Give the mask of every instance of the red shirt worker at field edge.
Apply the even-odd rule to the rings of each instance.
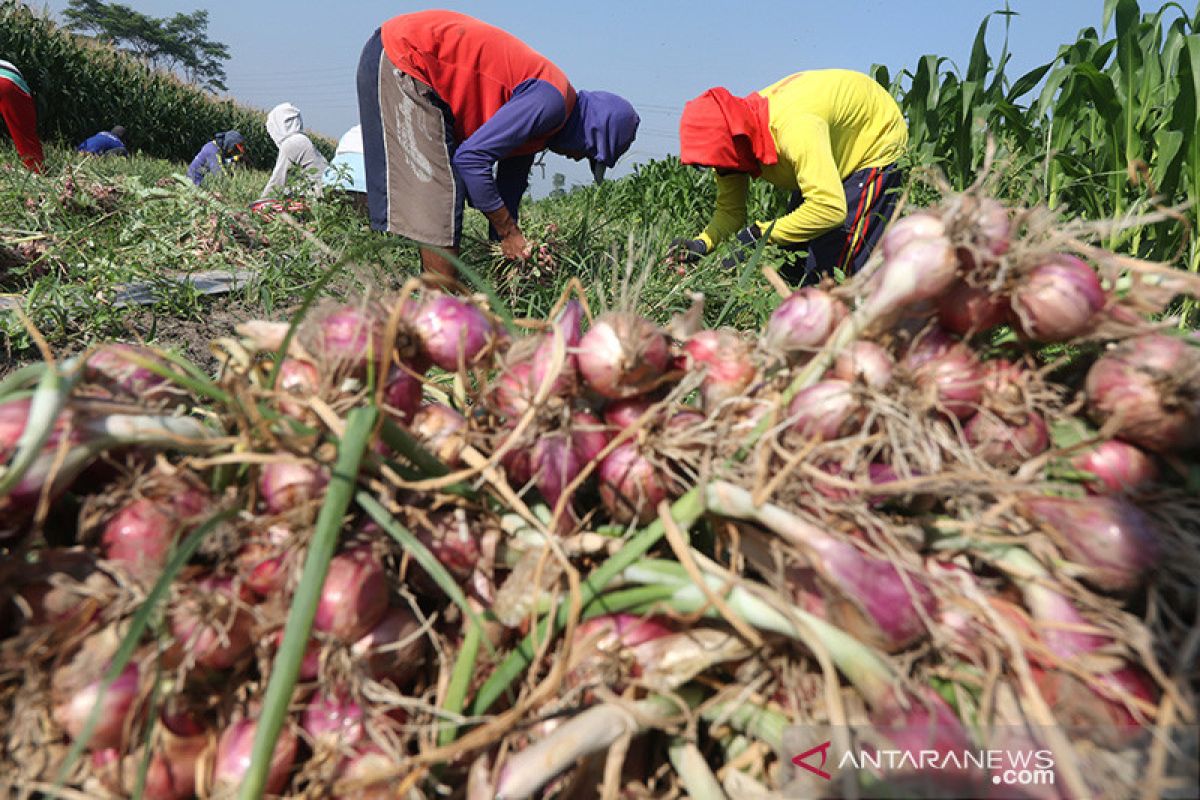
[[[371,226],[456,253],[460,242],[464,200],[485,214],[506,258],[527,258],[530,249],[518,225],[518,209],[535,155],[544,148],[576,160],[588,158],[596,181],[631,146],[640,120],[629,101],[608,92],[576,90],[557,66],[509,33],[458,12],[435,10],[395,16],[376,31],[363,50],[357,80]],[[447,259],[424,246],[421,259],[426,273],[452,278],[455,273]]]
[[[27,168],[35,172],[42,172],[44,159],[42,146],[37,134],[36,119],[36,110],[29,86],[16,66],[0,58],[0,114],[13,140],[18,154]]]
[[[713,88],[685,105],[680,125],[682,163],[715,168],[718,191],[715,212],[705,231],[693,239],[675,240],[676,251],[687,261],[696,260],[732,234],[741,246],[723,264],[730,267],[744,259],[771,225],[769,242],[808,255],[794,258],[781,272],[792,284],[812,284],[836,268],[851,275],[864,264],[895,209],[902,176],[895,163],[907,145],[907,126],[899,107],[888,91],[869,76],[853,71],[832,69],[798,72],[746,97],[736,97],[722,87]],[[761,177],[777,187],[793,190],[787,214],[771,222],[745,222],[750,177]]]

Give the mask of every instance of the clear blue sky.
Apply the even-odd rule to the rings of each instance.
[[[624,174],[632,164],[678,151],[677,121],[684,102],[713,86],[724,85],[736,94],[748,93],[797,70],[830,67],[866,70],[874,63],[884,63],[894,71],[912,66],[922,54],[937,53],[964,65],[979,25],[986,13],[1003,8],[1003,0],[795,0],[720,2],[709,0],[618,0],[582,3],[569,0],[449,1],[432,6],[401,2],[304,0],[124,0],[125,4],[157,17],[206,7],[210,13],[210,37],[229,45],[232,56],[227,65],[229,92],[236,100],[264,108],[286,100],[300,107],[308,127],[335,138],[358,121],[354,74],[363,43],[384,20],[397,14],[438,6],[465,12],[510,31],[558,64],[578,88],[614,91],[634,103],[642,117],[638,139],[613,174]],[[1052,58],[1060,44],[1073,40],[1080,28],[1100,25],[1103,0],[1011,0],[1011,73],[1014,77]],[[534,194],[545,193],[553,172],[564,172],[572,183],[589,180],[584,168],[548,153],[545,181],[534,171]],[[992,21],[989,50],[999,54],[1004,20]],[[53,0],[48,7],[61,12],[67,0]]]

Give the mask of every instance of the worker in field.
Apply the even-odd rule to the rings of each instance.
[[[292,167],[297,167],[302,173],[301,183],[302,191],[321,194],[321,177],[329,164],[304,132],[303,122],[299,109],[289,103],[280,103],[268,113],[266,124],[267,132],[279,149],[275,166],[258,200],[265,200],[282,194]]]
[[[807,285],[836,270],[853,275],[865,262],[894,211],[903,177],[896,164],[907,144],[907,126],[898,105],[885,88],[864,73],[831,69],[798,72],[746,97],[736,97],[724,88],[712,88],[685,105],[680,125],[681,162],[715,169],[717,188],[715,212],[702,234],[673,243],[677,255],[688,263],[699,259],[731,236],[736,237],[735,253],[722,263],[729,268],[747,257],[765,235],[769,243],[795,253],[781,272],[792,284]],[[747,221],[747,197],[751,178],[760,178],[792,192],[787,214],[772,221]]]
[[[631,145],[640,120],[629,101],[608,92],[576,90],[559,67],[513,35],[471,17],[450,11],[424,11],[394,17],[377,30],[363,49],[358,72],[358,91],[371,226],[413,239],[422,245],[422,263],[427,275],[451,278],[456,274],[449,261],[431,246],[456,255],[460,242],[464,201],[484,213],[505,257],[522,261],[531,251],[518,223],[518,211],[536,153],[546,149],[576,160],[587,158],[597,183]]]
[[[17,67],[10,62],[0,59],[0,115],[24,165],[33,172],[42,172],[44,164],[43,149],[37,133],[36,110],[30,88]]]
[[[360,211],[366,211],[366,182],[363,150],[362,125],[355,125],[345,132],[338,142],[333,159],[323,177],[324,189],[336,192],[343,192]]]
[[[206,176],[220,173],[223,169],[241,163],[245,155],[245,139],[236,129],[217,134],[201,148],[188,167],[187,174],[194,184],[199,186]]]
[[[129,155],[124,141],[126,134],[126,129],[118,124],[108,131],[101,131],[88,138],[77,147],[77,151],[99,156],[124,156]]]

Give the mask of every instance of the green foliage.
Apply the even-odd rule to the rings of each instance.
[[[154,70],[135,57],[89,38],[72,34],[19,3],[0,2],[0,51],[21,70],[30,85],[38,105],[39,129],[44,139],[75,145],[90,135],[118,124],[127,127],[129,147],[163,158],[187,162],[217,132],[236,128],[246,137],[249,165],[259,167],[273,165],[277,151],[265,128],[265,112],[216,98],[166,72]],[[332,143],[315,139],[318,146],[332,153]]]
[[[994,189],[1015,202],[1042,202],[1077,217],[1092,220],[1118,219],[1163,205],[1190,205],[1186,213],[1195,231],[1200,190],[1200,143],[1195,134],[1200,121],[1200,6],[1190,13],[1174,2],[1153,11],[1144,13],[1136,0],[1105,0],[1101,30],[1085,26],[1073,42],[1062,46],[1050,61],[1014,79],[1006,71],[1009,60],[1007,26],[1013,12],[1006,10],[987,16],[979,27],[965,72],[945,58],[929,54],[894,77],[885,67],[875,66],[875,78],[895,92],[910,123],[910,161],[913,166],[939,168],[955,188],[963,188],[977,179],[989,135],[996,141],[999,168],[990,176]],[[1183,225],[1175,222],[1133,227],[1111,236],[1104,245],[1143,257],[1171,262],[1184,250],[1188,269],[1200,270],[1200,251]],[[985,38],[997,15],[1005,21],[1005,37],[1001,52],[993,58]],[[928,197],[929,187],[916,184],[914,194]]]
[[[268,180],[266,172],[249,169],[231,170],[208,179],[200,190],[182,175],[184,166],[137,155],[127,159],[95,159],[53,146],[48,152],[50,171],[38,176],[20,168],[12,148],[0,147],[0,293],[23,297],[26,312],[55,349],[71,351],[99,338],[177,336],[191,328],[198,332],[187,337],[203,357],[206,324],[215,335],[227,335],[236,319],[283,316],[321,276],[330,262],[318,244],[280,219],[267,220],[246,210]],[[323,295],[344,296],[397,285],[416,269],[415,247],[403,240],[371,233],[364,217],[347,202],[332,198],[315,205],[302,221],[308,232],[362,265],[339,273]],[[172,278],[213,270],[252,272],[250,281],[232,293],[211,299]],[[27,352],[32,343],[21,321],[13,314],[0,312],[0,352]],[[161,299],[150,307],[116,304],[122,284],[150,283]],[[18,265],[5,255],[15,252],[23,254]]]
[[[169,18],[158,18],[141,13],[125,5],[94,0],[71,0],[63,14],[71,30],[92,32],[97,38],[111,42],[137,55],[153,67],[181,71],[188,81],[207,89],[222,90],[226,89],[224,63],[230,58],[227,45],[207,39],[208,12],[204,10],[177,14]]]

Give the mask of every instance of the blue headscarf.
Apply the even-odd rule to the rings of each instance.
[[[629,148],[634,140],[641,119],[630,103],[622,97],[608,92],[579,90],[574,110],[560,131],[551,138],[547,146],[552,151],[571,154],[584,153],[591,163],[594,175],[602,176],[604,168],[612,167]]]
[[[244,137],[236,130],[232,130],[225,132],[216,134],[214,140],[223,153],[231,150],[239,144],[244,144]]]

